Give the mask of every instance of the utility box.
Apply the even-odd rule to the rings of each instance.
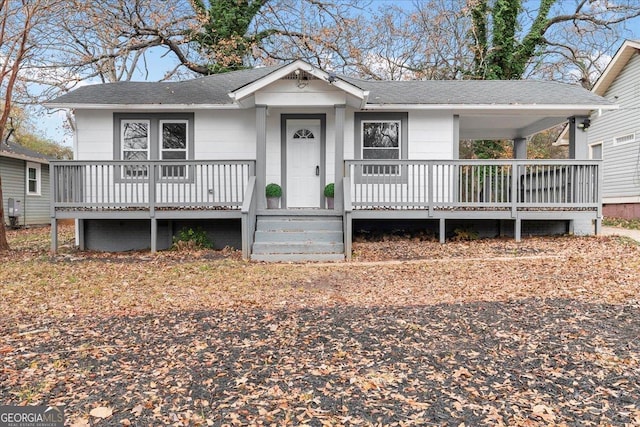
[[[14,228],[18,227],[19,219],[21,215],[21,201],[13,198],[8,198],[7,215],[9,219],[9,223],[10,227]]]

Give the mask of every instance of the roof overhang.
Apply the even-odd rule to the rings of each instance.
[[[489,109],[467,108],[452,108],[452,113],[459,116],[460,130],[460,139],[507,139],[524,138],[565,123],[570,116],[589,116],[595,106],[574,106],[575,108],[562,108],[556,105],[543,108],[495,108]],[[617,108],[617,106],[606,105],[608,109]]]
[[[626,40],[618,50],[602,74],[593,87],[591,91],[603,97],[607,90],[631,58],[636,54],[640,52],[640,42]]]
[[[207,110],[218,109],[239,109],[240,107],[235,104],[103,104],[97,103],[93,104],[79,103],[78,104],[68,103],[61,104],[55,103],[44,103],[43,105],[48,108],[76,109],[95,110],[141,111],[156,110],[169,111],[196,110],[203,109]]]
[[[363,107],[365,106],[369,95],[369,92],[343,80],[302,60],[297,60],[280,68],[261,78],[230,92],[229,95],[236,103],[254,94],[261,89],[277,81],[298,70],[306,72],[319,79],[323,80],[346,93],[355,97],[361,101]]]
[[[44,164],[49,164],[49,160],[40,158],[37,158],[17,153],[15,153],[7,151],[0,150],[0,157],[4,157],[9,158],[26,161],[28,162]]]

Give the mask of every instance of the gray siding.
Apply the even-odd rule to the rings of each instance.
[[[603,194],[604,198],[619,197],[640,196],[640,55],[636,54],[630,60],[609,88],[605,94],[606,98],[619,104],[620,110],[606,111],[599,118],[596,113],[592,119],[592,125],[588,130],[588,144],[603,142]],[[614,146],[613,141],[615,137],[626,135],[632,133],[636,133],[636,141]]]
[[[45,164],[41,165],[41,196],[31,196],[26,194],[26,161],[0,156],[0,175],[2,179],[3,200],[2,201],[5,212],[5,223],[9,223],[7,205],[9,197],[22,202],[22,212],[19,221],[19,225],[38,225],[50,223],[49,200],[50,200],[49,175],[49,166]]]

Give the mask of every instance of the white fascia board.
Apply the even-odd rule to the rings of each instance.
[[[364,99],[369,93],[349,83],[338,78],[332,83],[328,82],[330,74],[302,60],[297,60],[257,80],[234,91],[229,93],[230,98],[237,102],[253,94],[257,91],[267,86],[297,70],[301,70],[310,74],[321,80],[326,80],[327,84],[331,84],[347,93],[352,95],[360,99]]]
[[[465,111],[485,111],[489,112],[500,111],[504,112],[513,111],[519,111],[523,112],[530,111],[561,111],[576,114],[584,112],[590,112],[596,110],[615,110],[620,107],[617,105],[590,105],[570,104],[562,105],[552,104],[548,105],[542,104],[530,104],[532,105],[522,104],[513,105],[505,104],[471,104],[467,105],[455,104],[367,104],[364,109],[369,110],[438,110]]]
[[[630,40],[626,40],[619,49],[609,63],[592,88],[591,91],[602,96],[604,95],[608,88],[633,55],[634,50],[640,50],[640,43]]]
[[[241,109],[242,107],[236,104],[83,104],[69,104],[45,103],[44,106],[48,108],[74,109],[83,110],[81,109],[102,110],[115,110],[115,109],[124,111],[133,110],[139,111],[142,110],[189,110],[212,109]]]

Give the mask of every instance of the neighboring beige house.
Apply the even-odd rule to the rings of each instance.
[[[229,244],[242,248],[244,257],[259,260],[333,260],[350,258],[353,227],[365,228],[376,221],[410,221],[435,230],[442,242],[461,222],[515,236],[553,229],[584,234],[596,233],[601,220],[600,161],[588,160],[588,147],[583,124],[592,113],[616,108],[615,103],[574,85],[541,81],[367,81],[336,75],[299,60],[285,65],[244,70],[179,82],[124,82],[82,87],[50,102],[48,106],[73,110],[76,122],[75,161],[52,162],[52,244],[55,251],[58,219],[73,218],[78,221],[78,242],[81,248],[119,250],[169,247],[172,238],[183,227],[202,227],[219,246]],[[565,122],[570,118],[571,160],[527,161],[526,144],[528,136]],[[515,160],[459,161],[460,139],[513,139]],[[276,182],[283,188],[280,209],[266,209],[265,185]],[[328,183],[335,183],[335,204],[329,209],[323,190]]]

